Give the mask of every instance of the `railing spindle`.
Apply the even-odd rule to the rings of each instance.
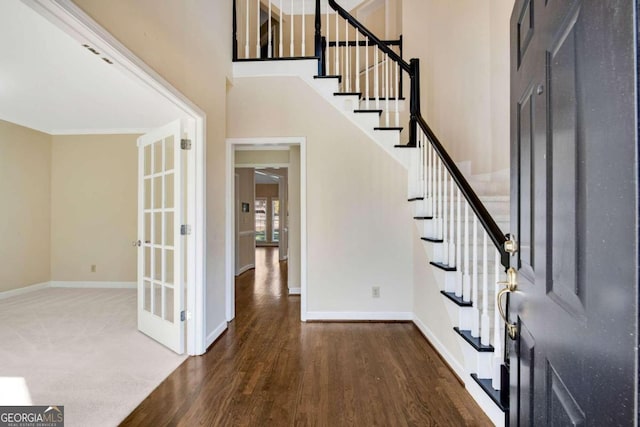
[[[456,266],[455,252],[454,227],[454,221],[455,217],[454,212],[455,203],[454,190],[454,181],[452,176],[450,183],[450,191],[449,193],[451,198],[450,203],[450,209],[449,218],[450,222],[449,227],[449,234],[448,243],[449,247],[448,260],[449,260],[448,265],[452,267]]]
[[[294,4],[293,0],[291,0],[291,8],[290,21],[291,19],[290,26],[290,57],[294,57],[295,56],[294,35],[294,9],[293,11]]]
[[[345,66],[346,88],[346,92],[351,92],[351,66],[350,59],[349,36],[349,24],[347,20],[345,20],[345,60]]]
[[[472,315],[473,315],[471,332],[472,336],[477,337],[479,336],[479,316],[480,314],[478,306],[479,302],[478,281],[478,258],[477,225],[477,217],[473,214],[472,225],[473,223],[472,232],[472,246],[473,250],[472,267],[472,303],[473,301]]]
[[[370,93],[369,70],[369,39],[365,35],[365,101],[366,109],[370,109],[370,99],[369,101]]]
[[[449,215],[449,207],[448,203],[449,199],[448,190],[448,174],[446,168],[443,168],[443,211],[442,215],[443,221],[443,233],[442,240],[443,238],[442,249],[442,263],[448,265],[449,261],[449,223],[448,219]]]
[[[463,278],[462,276],[463,284],[463,301],[467,302],[471,301],[471,282],[469,266],[469,204],[465,202],[464,215],[464,261]]]
[[[483,277],[482,290],[483,294],[482,296],[483,300],[481,322],[481,343],[484,345],[490,345],[490,319],[488,311],[489,304],[488,287],[488,275],[489,277],[488,259],[487,234],[483,229]]]
[[[389,59],[387,54],[385,54],[384,65],[384,86],[385,108],[386,126],[389,127],[390,125],[389,96]]]
[[[395,82],[395,126],[398,127],[400,126],[400,122],[399,101],[400,96],[399,89],[400,75],[402,72],[399,65],[397,63],[394,68],[396,69],[395,76],[396,78],[394,84]]]
[[[443,165],[441,159],[438,158],[437,183],[438,190],[437,191],[438,201],[437,205],[436,238],[441,240],[443,237],[443,229],[442,225],[443,207],[442,200],[443,202],[442,181],[442,173]]]
[[[302,22],[302,41],[301,56],[304,57],[306,56],[306,24],[305,5],[306,1],[302,0],[302,16],[301,14]]]
[[[356,80],[356,92],[360,94],[360,55],[359,36],[359,32],[356,28],[355,34],[356,54],[356,66],[354,72],[354,77]]]
[[[279,45],[278,54],[279,58],[284,56],[283,34],[283,13],[282,8],[283,4],[283,0],[280,0],[279,5],[279,22],[278,26],[279,32]]]
[[[257,0],[257,4],[256,23],[256,58],[260,58],[261,56],[261,52],[260,43],[261,39],[260,22],[260,0]]]
[[[339,36],[339,16],[337,12],[335,15],[335,33],[336,43],[334,48],[335,58],[335,65],[334,74],[339,76],[340,72],[340,64],[339,55],[340,57],[339,41],[340,37]]]
[[[456,230],[455,235],[456,239],[455,250],[455,263],[457,271],[456,272],[456,296],[461,297],[463,296],[462,281],[462,276],[461,271],[462,267],[461,256],[461,234],[462,230],[461,217],[461,198],[462,198],[460,190],[456,187]]]
[[[272,49],[272,21],[271,17],[272,9],[272,4],[271,0],[269,0],[268,3],[268,19],[267,17],[268,24],[267,22],[268,30],[268,36],[267,57],[271,59],[273,54]]]
[[[494,334],[493,343],[494,349],[492,383],[492,387],[497,390],[501,390],[501,366],[503,362],[502,339],[501,332],[502,326],[500,317],[498,307],[494,305]],[[495,257],[494,266],[495,282],[494,287],[495,291],[495,295],[497,295],[499,291],[499,285],[500,253],[496,250]]]
[[[246,17],[245,38],[245,58],[249,58],[250,54],[250,39],[249,41],[250,34],[249,30],[250,24],[249,18],[250,14],[250,5],[249,0],[246,0],[246,14],[245,12]]]
[[[374,95],[376,106],[377,111],[380,109],[379,88],[379,50],[376,45],[374,48],[375,55],[374,78]]]

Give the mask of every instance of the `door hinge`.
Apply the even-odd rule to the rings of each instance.
[[[181,235],[190,235],[191,233],[191,226],[189,225],[183,224],[185,225],[181,225],[180,230]]]
[[[181,311],[180,316],[180,321],[185,321],[186,319],[186,313],[183,309],[183,311]]]
[[[182,150],[190,150],[192,147],[192,143],[190,139],[181,139],[180,145]]]

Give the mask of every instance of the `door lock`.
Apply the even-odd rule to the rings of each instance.
[[[498,292],[497,297],[497,303],[499,312],[502,319],[506,326],[508,335],[513,341],[517,336],[517,325],[509,322],[506,316],[505,310],[501,304],[502,296],[517,291],[517,271],[512,267],[507,270],[507,280],[498,282],[499,285],[504,285],[505,287]]]

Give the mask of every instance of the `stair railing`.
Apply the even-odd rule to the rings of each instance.
[[[497,283],[509,265],[509,255],[503,247],[507,239],[496,222],[422,116],[420,108],[420,72],[418,59],[406,61],[333,0],[327,0],[329,5],[346,23],[340,40],[340,24],[336,15],[335,43],[347,46],[360,46],[360,38],[364,38],[364,44],[375,48],[374,56],[381,55],[384,66],[384,83],[378,84],[379,73],[374,73],[374,102],[378,110],[382,98],[384,105],[385,123],[389,126],[390,96],[395,94],[395,125],[398,126],[398,107],[399,92],[395,90],[399,73],[407,73],[410,80],[410,107],[408,147],[412,148],[409,172],[409,198],[417,202],[416,216],[425,219],[425,240],[441,243],[436,248],[432,264],[447,271],[455,271],[454,279],[445,283],[445,292],[458,299],[464,304],[471,304],[470,316],[460,318],[460,329],[470,330],[471,336],[478,339],[481,346],[493,346],[494,358],[491,367],[477,373],[480,378],[491,378],[493,387],[499,390],[501,386],[501,367],[504,363],[504,328],[495,305],[495,296],[499,290]],[[361,68],[357,56],[355,68],[349,64],[350,59],[348,49],[343,58],[347,65],[340,68],[336,54],[335,73],[344,76],[347,71],[347,80],[352,67],[358,72]],[[369,87],[364,88],[365,98],[365,108],[369,108]],[[388,79],[388,69],[397,70],[390,85]],[[343,81],[343,89],[349,93],[354,87]],[[355,86],[355,92],[359,92],[363,89]]]

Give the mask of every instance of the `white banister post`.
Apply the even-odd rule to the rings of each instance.
[[[249,32],[250,22],[249,18],[250,14],[250,5],[249,0],[246,0],[246,16],[245,37],[245,58],[249,58],[250,54],[250,30]]]
[[[389,95],[389,57],[385,52],[384,61],[384,72],[385,76],[384,81],[384,86],[385,106],[385,110],[386,126],[390,128],[390,119],[389,102],[390,104]]]
[[[487,234],[485,230],[482,230],[483,238],[483,271],[482,294],[483,303],[482,304],[481,329],[481,345],[490,345],[490,319],[488,311],[489,304],[488,281],[489,272],[488,261]]]
[[[462,231],[461,214],[461,193],[460,189],[456,187],[457,188],[456,197],[456,224],[457,224],[455,233],[456,241],[455,263],[456,267],[456,291],[455,293],[457,297],[463,297],[462,274],[461,249],[461,235]]]
[[[360,87],[360,57],[359,34],[359,30],[355,28],[355,34],[356,64],[355,68],[354,77],[356,79],[355,86],[356,84],[356,89],[355,91],[359,93],[361,92]]]
[[[472,247],[473,251],[472,264],[472,301],[473,305],[472,310],[472,327],[471,332],[472,336],[477,337],[479,336],[479,317],[480,313],[478,305],[479,304],[478,279],[478,256],[477,225],[477,218],[475,214],[473,214],[472,225],[473,223],[472,232]]]
[[[463,284],[463,301],[467,302],[471,301],[471,280],[469,266],[469,205],[465,200],[464,215],[464,261],[463,278],[462,276]]]
[[[290,57],[294,57],[295,55],[294,34],[294,9],[293,11],[294,4],[293,0],[291,0],[291,7],[290,12],[291,10],[290,18],[291,22],[290,23]]]
[[[334,72],[335,76],[340,74],[340,70],[339,51],[340,53],[339,44],[339,15],[337,12],[335,15],[335,48],[334,46],[335,52],[335,68]]]
[[[279,7],[280,5],[279,20],[279,46],[278,53],[279,57],[283,57],[284,55],[283,33],[283,13],[282,8],[283,4],[283,0],[280,0]]]
[[[396,70],[395,75],[394,88],[395,86],[395,126],[398,127],[400,126],[399,99],[400,97],[399,90],[399,81],[401,71],[400,66],[399,64],[396,64],[395,69]]]
[[[442,200],[443,202],[442,194],[443,196],[442,185],[442,161],[438,158],[437,183],[437,199],[438,197],[437,206],[437,218],[436,226],[437,226],[435,235],[436,239],[442,239],[443,235],[442,233],[443,229],[442,219],[443,215],[443,207]]]
[[[456,250],[454,237],[455,239],[454,230],[455,232],[454,224],[455,214],[454,209],[455,205],[454,188],[454,181],[453,176],[451,176],[450,187],[450,191],[449,193],[451,198],[450,203],[450,217],[449,232],[448,245],[449,243],[448,265],[452,267],[457,266],[455,256]]]
[[[268,37],[267,57],[271,59],[273,55],[272,48],[272,21],[271,17],[272,11],[272,1],[268,0],[268,20],[267,18]]]
[[[301,56],[304,57],[306,56],[306,25],[305,4],[305,0],[302,0],[302,16],[301,14],[302,22],[302,43]]]
[[[365,101],[366,109],[370,109],[370,99],[369,101],[370,96],[369,67],[369,38],[365,36],[365,44],[366,42],[365,51]]]
[[[261,37],[260,30],[260,0],[257,0],[257,12],[256,33],[256,58],[260,58],[261,56],[260,43],[260,35]]]
[[[377,46],[378,45],[374,45],[374,54],[375,58],[374,73],[374,94],[376,109],[380,110],[380,102],[379,95],[380,91],[379,84],[380,84],[379,77],[379,50]]]
[[[501,366],[503,363],[503,345],[501,331],[502,325],[497,304],[497,300],[494,300],[494,336],[493,340],[494,352],[493,362],[492,387],[497,390],[501,390]],[[496,250],[494,266],[495,278],[495,294],[496,298],[500,288],[498,284],[500,280],[499,274],[500,268],[500,253]]]
[[[449,200],[448,189],[448,173],[447,168],[443,167],[443,210],[442,214],[443,222],[442,241],[443,239],[442,248],[442,259],[439,261],[448,266],[449,260],[449,220],[448,222],[449,211],[448,198]]]

